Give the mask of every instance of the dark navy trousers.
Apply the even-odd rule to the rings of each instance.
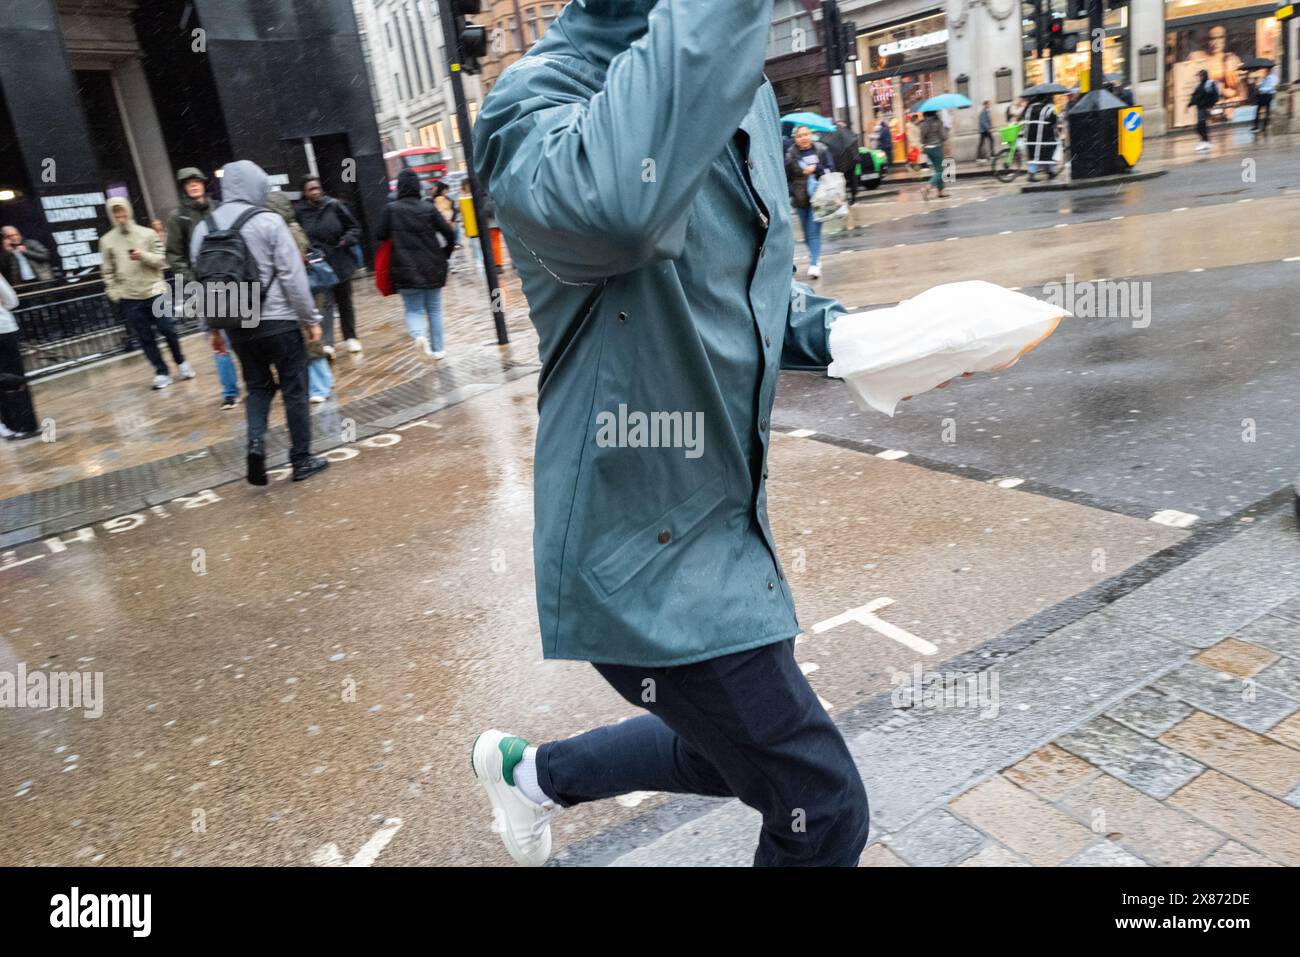
[[[537,758],[538,782],[545,793],[563,807],[641,790],[734,797],[761,812],[763,822],[754,865],[856,866],[868,838],[869,810],[865,789],[844,740],[794,660],[792,639],[694,664],[664,668],[595,664],[595,668],[622,697],[650,714],[539,747]]]

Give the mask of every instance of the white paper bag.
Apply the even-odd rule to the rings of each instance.
[[[894,307],[842,316],[830,328],[830,348],[833,360],[828,374],[844,379],[862,408],[873,408],[891,416],[903,397],[918,395],[967,372],[997,371],[1009,366],[1053,333],[1062,318],[1069,314],[1065,309],[984,281],[966,281],[937,286]]]

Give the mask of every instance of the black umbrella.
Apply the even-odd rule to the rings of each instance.
[[[1065,94],[1070,92],[1069,88],[1058,83],[1053,82],[1038,84],[1022,90],[1022,96],[1029,97],[1044,95],[1056,95]]]
[[[1270,70],[1276,65],[1273,60],[1265,58],[1254,57],[1245,61],[1239,69],[1246,71],[1263,70]]]

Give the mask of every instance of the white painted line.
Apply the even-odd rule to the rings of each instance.
[[[636,807],[648,799],[658,795],[662,792],[650,791],[635,791],[625,794],[616,796],[615,800],[620,805],[627,808],[632,808]]]
[[[1003,489],[1013,489],[1024,483],[1024,479],[1015,477],[1010,477],[996,480],[994,484]]]
[[[790,437],[799,438],[806,438],[816,434],[815,430],[807,429],[798,429],[787,433]]]
[[[1295,257],[1289,257],[1282,260],[1284,262],[1300,262],[1300,255]]]
[[[346,866],[353,867],[371,867],[404,823],[401,818],[390,818],[385,821],[383,826],[368,840]],[[311,855],[310,861],[314,866],[335,867],[345,866],[341,852],[337,844],[331,842],[324,845]]]
[[[862,624],[888,637],[921,654],[934,655],[938,650],[937,646],[877,617],[874,612],[894,604],[894,599],[886,597],[880,597],[859,608],[850,609],[839,615],[816,624],[811,628],[815,635],[852,621]]]
[[[1153,522],[1176,528],[1187,528],[1199,520],[1199,516],[1171,509],[1157,511],[1149,520]]]
[[[876,457],[887,460],[898,460],[907,457],[909,453],[902,450],[891,450],[879,452]]]

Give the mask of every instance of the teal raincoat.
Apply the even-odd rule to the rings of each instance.
[[[492,197],[540,339],[539,420],[535,458],[535,558],[537,595],[544,657],[641,666],[689,664],[791,638],[800,630],[767,516],[765,484],[771,410],[780,369],[828,366],[827,329],[843,308],[792,280],[794,246],[777,102],[763,71],[773,0],[574,0],[527,56],[505,71],[482,106],[474,134],[477,172]]]

